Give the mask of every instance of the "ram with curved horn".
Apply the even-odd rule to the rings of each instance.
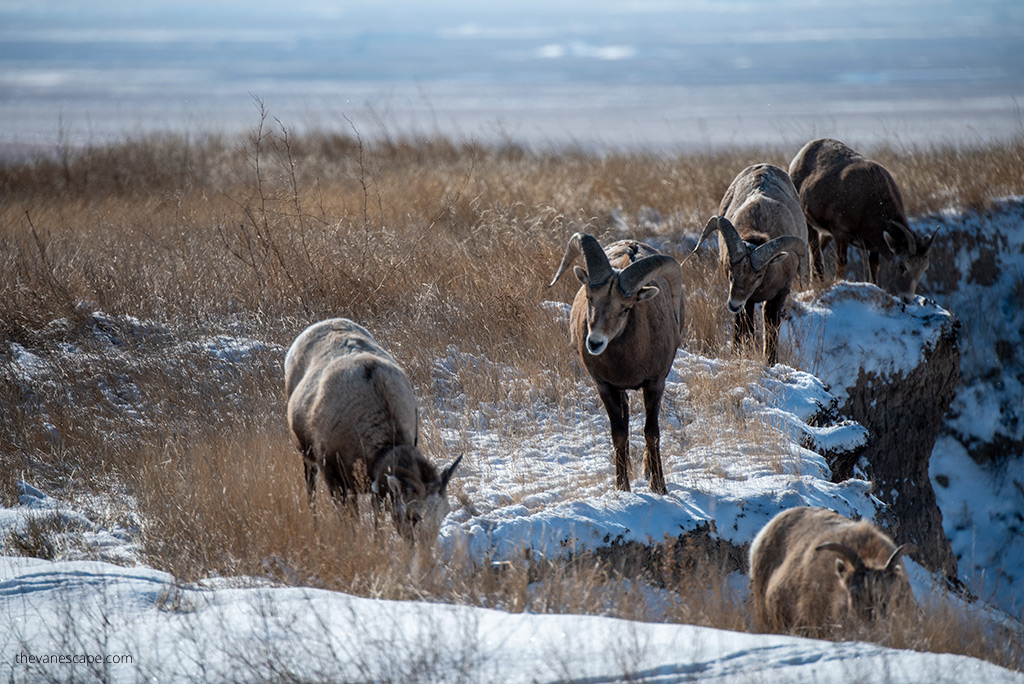
[[[871,280],[891,294],[906,297],[914,296],[921,277],[929,265],[929,253],[936,234],[920,237],[909,228],[902,195],[892,175],[884,166],[863,156],[838,140],[824,138],[808,142],[790,162],[789,173],[797,190],[809,229],[809,243],[816,273],[820,276],[824,272],[823,250],[832,239],[836,243],[836,279],[845,277],[849,245],[859,247],[867,252]]]
[[[857,634],[859,630],[875,626],[897,615],[906,616],[916,603],[900,557],[918,550],[913,544],[897,545],[868,520],[854,521],[824,508],[796,507],[779,513],[761,530],[752,543],[749,556],[749,568],[755,625],[758,629],[819,637]]]
[[[795,189],[787,173],[779,167],[767,163],[746,167],[733,179],[720,204],[719,212],[723,216],[713,216],[706,225],[694,251],[716,230],[722,235],[719,242],[721,266],[729,281],[728,310],[735,315],[734,340],[736,344],[754,337],[754,311],[756,303],[763,303],[764,333],[763,351],[770,365],[777,363],[777,339],[783,308],[795,278],[799,278],[809,285],[809,259],[807,245],[807,228]]]
[[[642,242],[623,240],[603,248],[592,235],[577,233],[570,238],[560,265],[549,286],[553,286],[581,254],[586,267],[574,266],[574,274],[582,285],[575,296],[570,313],[570,336],[582,363],[593,379],[609,417],[614,452],[615,486],[622,491],[630,491],[629,450],[629,409],[626,390],[642,390],[645,408],[643,474],[648,477],[651,491],[661,494],[667,493],[662,465],[658,419],[666,380],[682,338],[685,311],[681,267],[675,259]]]
[[[313,503],[318,473],[322,472],[329,491],[339,503],[354,504],[354,495],[369,491],[378,503],[388,508],[397,531],[408,540],[431,544],[436,539],[442,520],[448,512],[447,487],[461,456],[440,473],[418,449],[418,413],[416,400],[406,373],[365,328],[345,318],[323,320],[306,328],[292,344],[285,357],[285,379],[288,421],[295,443],[303,455],[307,494]]]

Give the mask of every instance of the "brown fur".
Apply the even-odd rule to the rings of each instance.
[[[928,266],[928,252],[933,238],[922,238],[910,231],[902,195],[892,175],[880,164],[864,157],[840,141],[825,138],[811,141],[800,150],[790,164],[789,173],[797,189],[809,229],[809,240],[816,274],[823,274],[822,251],[830,238],[836,240],[836,278],[844,278],[849,244],[860,247],[868,252],[870,279],[894,295],[914,295],[921,276]],[[884,259],[884,270],[880,273],[880,259]]]
[[[758,271],[752,266],[750,257],[740,259],[740,255],[730,255],[725,239],[719,240],[722,269],[730,281],[729,309],[735,312],[734,339],[736,343],[754,336],[754,308],[757,303],[762,303],[765,330],[763,350],[769,364],[777,363],[777,341],[782,312],[794,279],[799,277],[809,284],[809,270],[807,248],[808,230],[794,185],[785,171],[771,164],[757,164],[746,168],[735,177],[720,202],[719,213],[732,223],[750,252],[774,239],[789,236],[799,238],[804,244],[799,251],[793,250],[785,257],[769,263]]]
[[[628,441],[628,401],[625,390],[643,390],[646,415],[644,430],[646,448],[643,461],[645,475],[649,475],[651,491],[666,493],[661,461],[658,419],[665,382],[682,339],[685,311],[681,279],[657,277],[648,283],[658,288],[658,294],[646,300],[639,291],[628,298],[622,295],[617,277],[613,277],[599,287],[591,288],[577,270],[577,276],[583,283],[574,299],[570,315],[570,335],[582,363],[594,380],[610,420],[616,467],[616,487],[629,492]],[[637,241],[625,240],[608,246],[604,251],[614,269],[621,270],[646,257],[659,254],[653,247]],[[602,353],[594,355],[587,348],[587,336],[598,327],[611,339]]]
[[[755,538],[750,549],[749,568],[755,626],[764,631],[787,632],[810,636],[829,636],[868,625],[914,605],[913,594],[900,560],[887,570],[886,563],[897,548],[891,539],[866,520],[855,522],[824,508],[799,507],[786,510],[774,517]],[[856,551],[866,568],[866,573],[857,574],[853,565],[848,559],[832,550],[817,547],[830,542],[838,542]]]
[[[313,501],[318,473],[322,471],[328,488],[334,499],[345,502],[353,495],[371,490],[380,502],[389,501],[396,528],[410,539],[414,527],[425,521],[425,527],[437,528],[448,510],[445,490],[455,464],[440,474],[418,449],[418,414],[415,396],[406,374],[364,328],[346,319],[330,319],[309,326],[294,342],[285,358],[285,383],[288,400],[288,421],[295,442],[302,453],[308,494]]]

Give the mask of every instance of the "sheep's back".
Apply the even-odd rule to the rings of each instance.
[[[385,447],[403,443],[415,446],[417,438],[417,413],[415,396],[406,374],[364,328],[346,319],[331,319],[310,326],[298,337],[289,350],[285,362],[289,425],[298,441],[315,449],[321,457],[336,453],[346,462],[369,457]]]

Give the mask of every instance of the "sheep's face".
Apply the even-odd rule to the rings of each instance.
[[[392,453],[399,462],[415,464],[413,468],[398,466],[383,475],[386,488],[382,490],[378,483],[375,491],[382,495],[390,511],[393,523],[401,536],[410,542],[430,545],[435,542],[441,525],[450,508],[447,496],[447,486],[455,469],[461,461],[461,456],[439,474],[415,448],[407,446],[399,446]]]
[[[735,261],[731,261],[727,270],[730,286],[729,296],[727,307],[731,314],[738,314],[743,310],[747,302],[757,291],[761,286],[768,272],[771,265],[787,257],[788,252],[781,252],[759,268],[756,267],[752,257],[753,251],[752,249]]]
[[[604,352],[611,341],[618,337],[626,327],[631,312],[638,303],[656,296],[660,289],[655,286],[645,286],[630,294],[625,294],[620,290],[618,276],[614,275],[598,286],[590,286],[586,270],[577,267],[575,271],[576,276],[584,286],[587,300],[587,334],[585,342],[586,351],[590,354],[596,356]]]
[[[922,240],[908,230],[906,234],[910,236],[912,243],[897,241],[889,231],[884,232],[883,236],[892,253],[891,257],[885,260],[879,275],[879,280],[884,289],[891,294],[907,299],[915,295],[920,280],[930,263],[929,253],[934,236]]]
[[[866,623],[871,623],[888,617],[912,600],[912,591],[902,567],[898,565],[889,569],[863,568],[858,570],[842,559],[837,559],[836,570],[842,584],[849,594],[849,603],[852,616]]]
[[[438,491],[434,491],[421,498],[414,495],[407,499],[400,498],[396,499],[391,510],[393,522],[400,535],[411,543],[432,544],[436,541],[441,525],[450,508],[446,494]],[[434,486],[439,483],[430,483]]]

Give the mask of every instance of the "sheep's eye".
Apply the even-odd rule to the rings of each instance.
[[[415,526],[419,524],[421,517],[418,513],[412,512],[407,512],[407,518],[411,525]]]

